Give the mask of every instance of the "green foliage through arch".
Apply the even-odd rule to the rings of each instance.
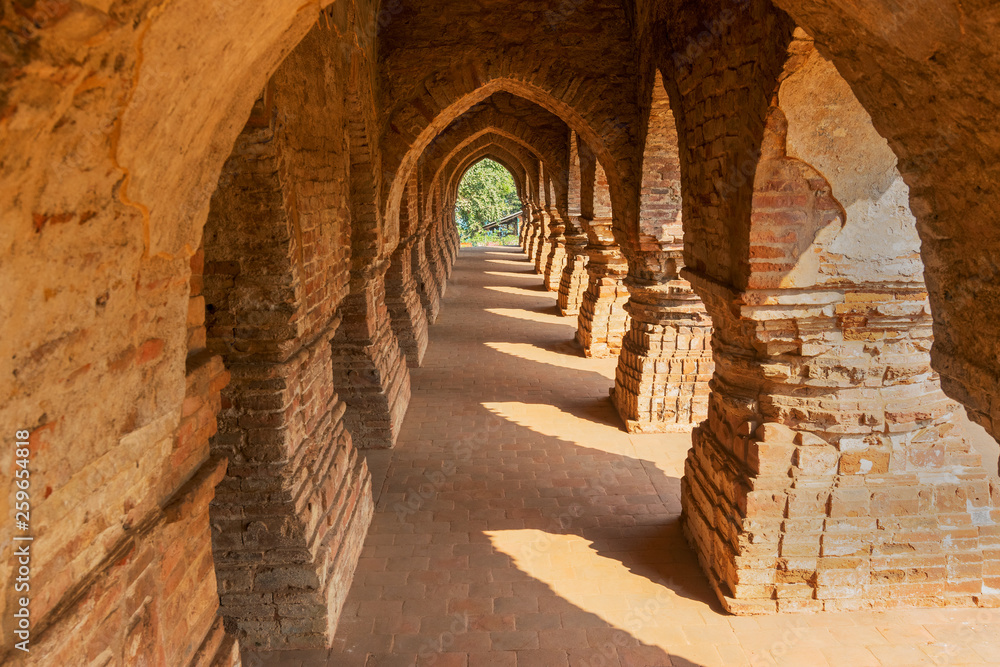
[[[459,185],[455,207],[455,218],[463,242],[479,245],[491,235],[484,230],[484,225],[502,218],[520,209],[516,186],[510,172],[504,167],[491,159],[484,159],[478,162],[465,173]]]

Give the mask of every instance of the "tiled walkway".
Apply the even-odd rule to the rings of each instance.
[[[519,248],[492,248],[461,251],[423,367],[412,372],[413,396],[396,450],[371,455],[378,507],[331,651],[248,657],[244,664],[366,666],[536,666],[776,665],[819,666],[1000,664],[1000,610],[925,610],[902,612],[734,617],[722,614],[678,528],[680,479],[689,435],[626,435],[606,397],[614,376],[614,360],[584,360],[572,342],[576,319],[557,316],[554,294],[545,291]]]

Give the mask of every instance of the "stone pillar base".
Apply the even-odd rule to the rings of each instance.
[[[589,277],[586,270],[587,257],[583,255],[576,255],[566,264],[559,287],[557,303],[560,314],[564,316],[578,315],[584,294],[588,284]]]
[[[922,285],[873,285],[740,292],[691,274],[714,322],[713,347],[716,366],[706,420],[695,429],[682,483],[683,525],[704,569],[727,610],[736,613],[1000,605],[1000,490],[987,474],[966,439],[958,419],[961,408],[943,394],[929,361],[931,322]]]
[[[588,286],[589,278],[586,268],[589,258],[586,251],[587,240],[585,236],[576,234],[567,237],[567,251],[566,262],[560,278],[558,289],[557,306],[561,315],[565,316],[578,314],[583,295]]]
[[[581,301],[576,338],[583,349],[585,356],[598,358],[614,356],[620,352],[624,336],[629,324],[629,316],[624,307],[628,300],[628,292],[621,277],[605,276],[596,279],[592,273],[588,287]]]
[[[630,328],[623,341],[616,373],[616,384],[610,395],[629,432],[647,433],[689,430],[707,416],[709,384],[714,368],[710,346],[711,324],[703,304],[691,290],[687,281],[677,279],[661,284],[644,285],[629,280],[630,301],[625,305],[632,318]]]

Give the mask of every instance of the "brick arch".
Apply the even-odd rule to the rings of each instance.
[[[681,186],[686,195],[682,202],[682,217],[685,240],[685,265],[690,269],[727,284],[739,284],[746,279],[753,174],[758,163],[767,111],[781,73],[794,26],[789,17],[762,0],[752,0],[736,14],[720,0],[704,7],[690,3],[663,20],[659,27],[657,67],[664,81],[677,125]],[[708,17],[724,11],[733,19],[719,30],[721,35],[699,41]],[[729,124],[720,109],[732,110]],[[744,55],[750,51],[757,55],[750,61]]]
[[[519,197],[523,202],[526,198],[527,184],[530,179],[530,175],[523,166],[518,156],[512,154],[503,147],[495,144],[475,148],[461,159],[444,184],[442,197],[446,207],[452,206],[457,198],[457,191],[465,174],[477,163],[485,159],[491,159],[502,165],[512,176],[517,187]]]
[[[485,158],[493,159],[502,165],[513,176],[521,201],[525,200],[524,193],[529,191],[529,186],[532,176],[538,181],[537,167],[531,172],[525,165],[525,155],[512,153],[510,149],[518,146],[506,147],[487,137],[483,137],[478,145],[468,147],[446,180],[438,181],[438,186],[435,190],[435,196],[440,198],[439,214],[450,218],[457,196],[457,190],[463,175],[476,163]]]
[[[544,86],[532,81],[497,76],[476,87],[471,87],[470,82],[477,79],[475,66],[467,65],[465,69],[453,69],[435,81],[434,91],[398,106],[390,116],[389,127],[408,127],[407,138],[402,135],[386,137],[383,143],[383,172],[392,182],[387,189],[386,215],[391,218],[397,214],[408,174],[415,166],[420,155],[434,137],[474,105],[497,92],[507,92],[532,102],[559,117],[585,140],[608,168],[608,178],[612,197],[625,206],[625,179],[619,165],[627,166],[628,160],[619,160],[613,150],[624,152],[628,133],[615,126],[611,120],[618,114],[600,117],[587,102],[587,97],[613,97],[614,93],[580,75],[573,76],[553,87]],[[575,91],[573,96],[564,99],[551,91],[566,89]],[[437,99],[449,100],[447,105],[436,103]],[[606,136],[615,142],[605,141]],[[455,93],[464,89],[464,94]]]
[[[434,177],[435,181],[441,180],[448,195],[453,195],[461,178],[468,166],[467,157],[470,153],[480,150],[485,146],[493,146],[507,154],[510,163],[504,165],[514,176],[518,186],[519,196],[523,199],[538,198],[538,173],[539,156],[527,146],[503,134],[489,130],[483,132],[469,138],[449,156],[448,161],[442,165]]]
[[[471,108],[435,138],[421,156],[420,163],[433,180],[452,154],[472,139],[488,131],[508,138],[526,147],[541,159],[547,161],[553,174],[566,171],[567,159],[566,142],[567,126],[559,117],[529,101],[507,93],[497,93]]]
[[[487,132],[503,137],[523,146],[549,165],[549,172],[557,176],[555,182],[559,201],[565,200],[568,168],[566,138],[569,129],[558,117],[525,100],[503,93],[491,97],[459,118],[444,132],[436,138],[421,157],[420,162],[429,182],[435,181],[453,154],[478,137]]]

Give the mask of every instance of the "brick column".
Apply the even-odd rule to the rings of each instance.
[[[550,231],[549,226],[551,216],[543,209],[539,209],[537,214],[539,222],[539,233],[536,241],[535,252],[533,259],[536,273],[544,275],[548,254],[551,249],[551,241],[549,238]]]
[[[450,235],[447,222],[442,221],[438,227],[437,236],[437,242],[440,259],[445,278],[444,285],[451,276],[454,260],[451,246]]]
[[[535,244],[538,240],[538,215],[535,211],[533,206],[529,206],[524,212],[528,216],[525,225],[528,231],[524,241],[524,252],[528,257],[529,262],[533,260],[535,256]]]
[[[560,278],[557,302],[560,314],[564,316],[575,315],[579,313],[582,296],[587,287],[589,278],[586,269],[588,258],[586,251],[588,241],[584,226],[588,221],[577,217],[567,228],[565,236],[566,244],[566,263]]]
[[[961,407],[942,394],[936,374],[930,369],[931,317],[922,284],[866,284],[845,288],[783,288],[738,291],[688,273],[716,325],[712,341],[716,365],[707,420],[695,430],[682,484],[683,526],[724,606],[734,613],[879,607],[997,604],[1000,585],[1000,516],[990,499],[1000,497],[956,422]]]
[[[427,233],[425,238],[427,263],[431,274],[433,287],[436,291],[439,299],[443,297],[447,288],[447,272],[440,248],[440,243],[439,230],[432,228]]]
[[[448,246],[450,251],[450,260],[452,267],[457,260],[460,247],[460,236],[456,225],[452,221],[448,227],[448,236],[449,242]]]
[[[440,310],[440,294],[437,288],[434,275],[428,258],[427,243],[428,231],[424,230],[417,235],[413,246],[412,257],[412,271],[415,281],[419,298],[424,309],[428,324],[433,324],[436,320]]]
[[[531,213],[526,251],[529,261],[533,262],[537,254],[537,246],[539,242],[541,224],[539,215],[536,208],[535,210],[532,206]]]
[[[231,459],[226,477],[217,485],[211,507],[212,542],[221,611],[227,631],[237,636],[244,648],[261,650],[329,647],[332,643],[336,626],[373,512],[370,474],[344,423],[345,406],[331,384],[331,329],[283,362],[245,358],[231,363],[232,384],[224,392],[223,410],[219,416],[219,432],[212,444],[213,454]]]
[[[710,346],[711,321],[704,306],[687,281],[675,275],[673,279],[654,282],[630,278],[626,280],[630,296],[625,308],[631,317],[631,325],[623,341],[618,363],[612,399],[629,432],[656,432],[688,430],[706,418],[710,381],[714,367]]]
[[[413,272],[413,259],[414,247],[419,237],[412,236],[400,242],[392,257],[386,275],[386,305],[389,311],[392,327],[400,347],[406,356],[409,367],[417,367],[421,364],[428,342],[427,323],[426,314],[421,302]]]
[[[356,446],[362,448],[391,448],[395,443],[410,397],[410,380],[406,362],[391,327],[389,313],[385,300],[385,274],[389,261],[381,260],[354,272],[351,278],[351,292],[341,306],[343,322],[333,341],[333,380],[347,406],[345,422]]]
[[[549,215],[549,236],[548,253],[544,260],[543,276],[546,289],[550,291],[558,291],[563,269],[566,262],[566,240],[565,236],[566,222],[558,215],[553,216]]]
[[[601,218],[590,221],[587,225],[589,243],[586,249],[589,259],[586,267],[588,274],[588,285],[581,302],[576,337],[587,357],[600,357],[613,356],[619,352],[628,323],[629,317],[624,307],[628,299],[628,292],[624,282],[627,271],[627,262],[614,240],[611,229],[612,222],[610,218]]]

